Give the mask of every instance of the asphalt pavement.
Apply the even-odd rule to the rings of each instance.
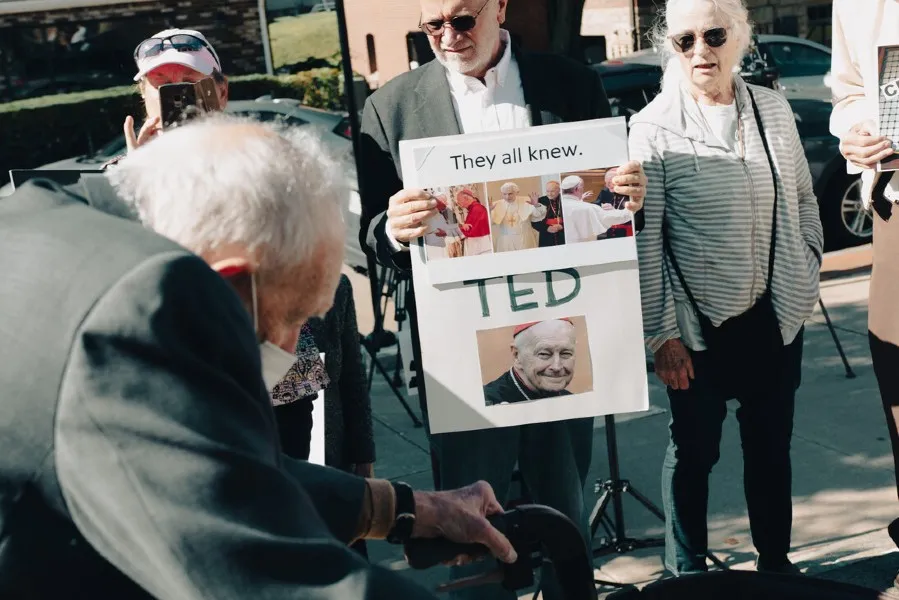
[[[899,555],[884,528],[899,512],[889,441],[867,344],[867,303],[870,274],[870,246],[828,254],[822,274],[822,299],[854,376],[849,377],[820,307],[806,326],[802,384],[797,397],[792,453],[794,521],[791,559],[809,576],[859,585],[876,590],[889,590],[899,567]],[[711,551],[730,568],[752,570],[755,562],[742,487],[742,458],[734,404],[725,423],[719,462],[710,477],[709,536]],[[420,489],[433,488],[425,432],[415,427],[382,376],[375,374],[372,396],[377,457],[375,476],[405,481]],[[616,418],[621,475],[656,504],[660,505],[660,469],[667,442],[668,410],[666,392],[650,372],[650,410]],[[596,559],[597,578],[642,586],[664,576],[660,549],[648,549]],[[369,544],[372,561],[400,571],[431,589],[448,579],[448,570],[440,567],[424,572],[408,570],[400,549],[380,541]],[[639,539],[662,536],[662,522],[628,495],[623,504],[627,535]],[[609,476],[603,419],[597,419],[594,436],[594,457],[586,495],[589,503],[596,501],[592,482]],[[352,272],[361,332],[366,333],[373,327],[367,279]],[[378,360],[392,372],[393,357],[390,349],[380,352]],[[613,587],[603,587],[603,596],[614,591]],[[385,327],[396,327],[391,317]]]

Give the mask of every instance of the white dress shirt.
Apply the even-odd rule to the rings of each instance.
[[[583,201],[579,196],[571,194],[562,194],[562,203],[563,219],[566,244],[594,241],[602,234],[614,225],[630,222],[632,218],[632,213],[625,209],[606,209],[591,203]]]
[[[500,38],[504,48],[502,56],[496,66],[487,71],[483,82],[477,78],[446,69],[446,73],[457,119],[464,134],[497,131],[531,127],[530,116],[526,106],[518,65],[511,51],[511,39],[508,31],[500,30]],[[388,227],[385,232],[391,244],[396,251],[408,250],[408,247],[397,242]],[[375,219],[372,223],[378,223],[380,219]]]

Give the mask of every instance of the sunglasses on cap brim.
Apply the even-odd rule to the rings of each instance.
[[[189,34],[176,34],[162,38],[150,38],[143,41],[135,48],[134,54],[134,58],[136,62],[144,59],[151,58],[160,54],[170,48],[180,52],[198,52],[204,50],[208,50],[220,67],[221,63],[214,49],[205,40]]]
[[[477,18],[491,0],[487,0],[474,15],[463,15],[455,16],[446,21],[438,19],[431,20],[424,22],[420,22],[419,27],[426,33],[430,35],[438,35],[442,34],[446,25],[449,25],[454,31],[462,33],[472,30],[477,25]]]
[[[721,27],[717,27],[706,30],[700,34],[706,45],[712,48],[717,48],[723,46],[727,41],[727,28]],[[672,43],[679,52],[685,53],[692,49],[695,45],[697,37],[693,32],[671,36]]]

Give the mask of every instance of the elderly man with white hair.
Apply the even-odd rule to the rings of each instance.
[[[639,210],[640,205],[631,201],[625,204],[627,208],[617,209],[599,206],[590,202],[593,196],[592,192],[585,191],[585,182],[581,177],[574,175],[565,177],[562,181],[562,207],[566,230],[566,243],[575,243],[595,240],[612,226],[630,222],[634,216],[632,210]]]
[[[420,492],[400,483],[368,479],[290,459],[281,453],[268,389],[291,367],[298,329],[309,316],[323,314],[330,307],[340,271],[343,241],[341,173],[320,142],[305,134],[281,132],[269,126],[221,116],[177,128],[128,155],[109,175],[120,194],[132,203],[145,224],[163,234],[85,206],[82,199],[44,179],[28,183],[0,204],[0,255],[9,258],[0,306],[0,386],[5,392],[0,427],[5,446],[0,481],[8,499],[0,507],[0,521],[6,523],[0,555],[0,590],[17,597],[58,599],[61,588],[85,597],[230,598],[432,598],[403,577],[369,565],[345,545],[359,538],[386,538],[394,542],[438,535],[486,544],[505,561],[515,560],[514,548],[484,517],[503,509],[483,481],[456,492]]]
[[[530,224],[544,220],[547,213],[547,207],[539,203],[537,193],[532,193],[526,197],[519,196],[520,188],[516,182],[506,182],[500,188],[502,199],[494,202],[491,207],[491,218],[493,225],[494,251],[501,252],[529,249],[537,247],[538,237]]]
[[[779,92],[745,83],[735,72],[752,39],[747,9],[742,0],[668,0],[655,37],[666,61],[662,92],[630,121],[629,154],[644,164],[649,180],[645,227],[638,239],[644,331],[655,358],[655,372],[668,389],[671,412],[670,441],[663,467],[663,498],[666,514],[666,567],[676,575],[706,570],[708,543],[706,515],[709,474],[717,460],[728,400],[736,398],[744,461],[744,482],[752,539],[758,553],[757,569],[770,572],[796,572],[789,558],[792,514],[790,450],[796,390],[800,383],[804,323],[818,302],[823,235],[811,177],[791,107]]]

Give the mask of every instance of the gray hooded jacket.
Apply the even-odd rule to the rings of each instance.
[[[669,85],[630,122],[629,146],[631,159],[641,162],[648,178],[644,231],[637,237],[645,337],[652,352],[669,339],[680,338],[692,350],[705,350],[697,318],[663,250],[662,223],[666,220],[672,250],[699,308],[716,325],[749,309],[766,289],[774,196],[772,175],[753,112],[747,84],[735,76],[736,98],[745,146],[745,158],[721,144],[706,123],[694,99],[676,84]],[[779,193],[777,234],[772,297],[785,344],[791,343],[818,301],[823,235],[812,180],[790,106],[781,93],[751,85],[774,162]]]

